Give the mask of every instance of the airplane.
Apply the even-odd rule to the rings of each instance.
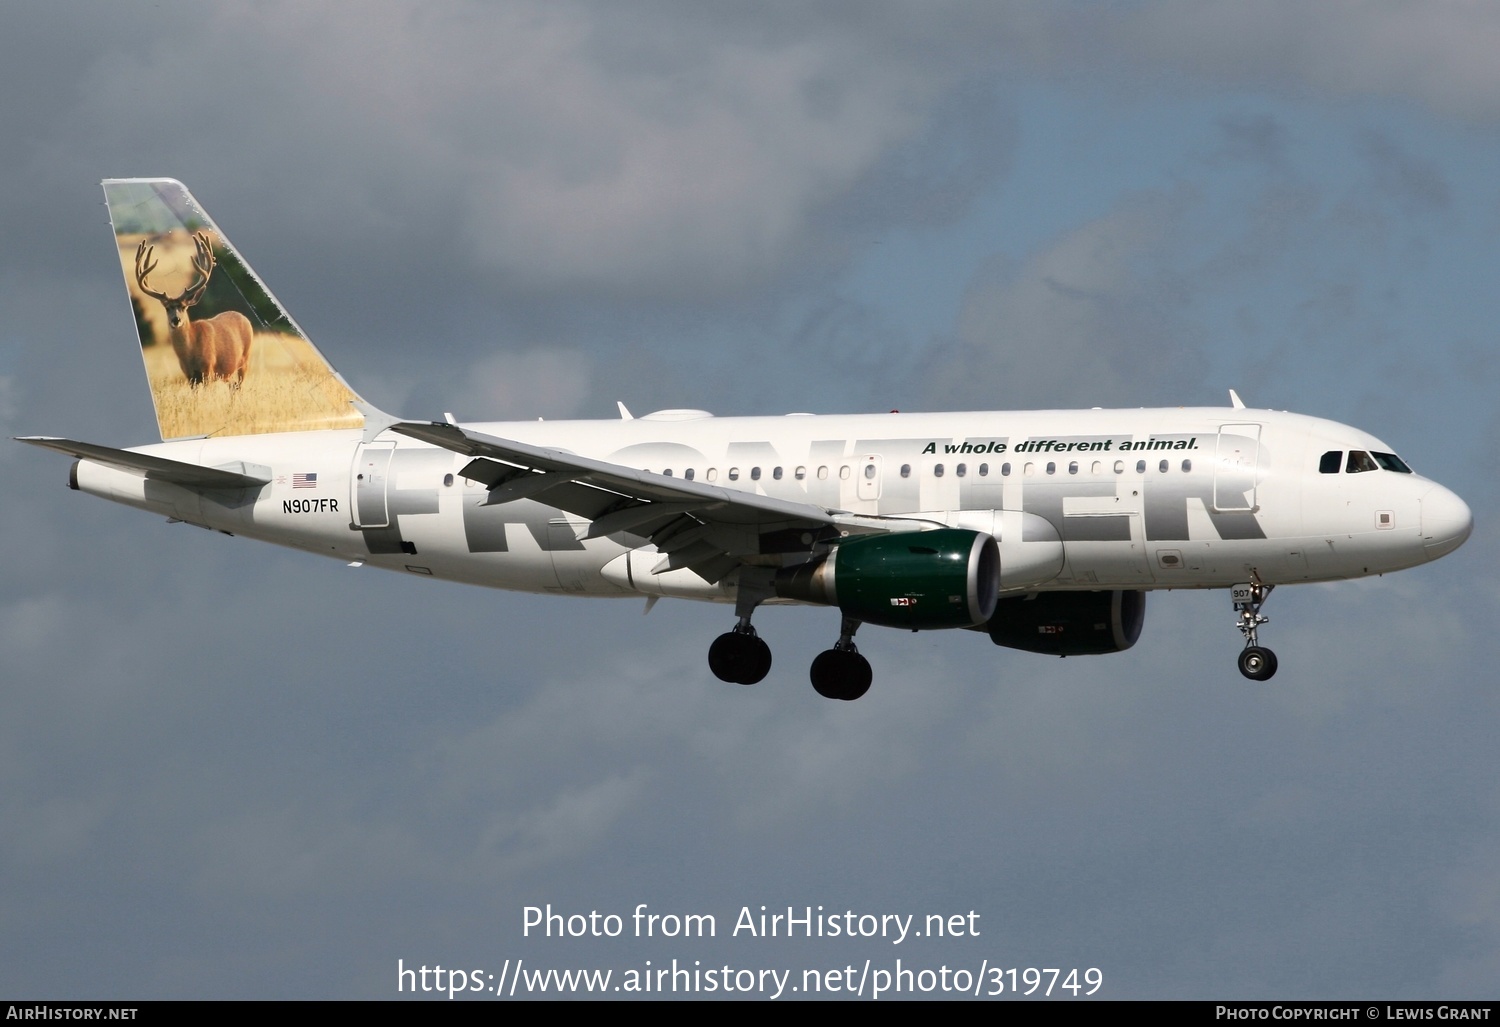
[[[1416,473],[1386,443],[1360,430],[1317,417],[1247,407],[1231,389],[1229,407],[718,417],[697,409],[660,410],[637,418],[620,402],[618,419],[473,423],[402,420],[364,401],[326,361],[180,181],[120,178],[102,183],[163,442],[124,449],[41,435],[18,440],[73,456],[69,487],[181,522],[411,575],[535,593],[646,598],[647,609],[663,596],[733,604],[736,621],[708,650],[709,670],[722,681],[750,685],[767,677],[773,656],[751,621],[761,603],[833,607],[841,618],[836,642],[812,662],[809,677],[819,695],[849,701],[866,694],[874,673],[853,638],[863,624],[910,630],[970,629],[1005,647],[1057,657],[1129,650],[1142,634],[1146,593],[1159,589],[1228,589],[1244,643],[1237,666],[1252,681],[1272,678],[1279,661],[1259,640],[1263,606],[1276,586],[1378,575],[1427,563],[1457,549],[1472,532],[1472,511],[1454,492]]]

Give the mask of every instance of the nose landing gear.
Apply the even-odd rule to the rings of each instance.
[[[1275,586],[1257,581],[1248,584],[1232,586],[1231,596],[1237,615],[1237,626],[1246,639],[1246,644],[1238,659],[1239,670],[1248,679],[1259,681],[1269,680],[1277,672],[1278,662],[1273,651],[1258,644],[1258,626],[1269,622],[1269,618],[1262,615],[1260,611]]]

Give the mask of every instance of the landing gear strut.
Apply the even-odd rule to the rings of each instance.
[[[821,653],[811,665],[810,678],[814,689],[826,698],[850,701],[860,698],[868,691],[872,680],[872,671],[869,663],[859,652],[852,639],[860,624],[856,619],[843,617],[840,636],[834,647]]]
[[[737,623],[732,630],[719,636],[710,647],[708,661],[712,673],[722,681],[747,685],[755,684],[766,678],[772,663],[772,655],[768,645],[759,637],[750,622],[754,607],[774,594],[771,574],[758,568],[744,567],[741,571],[736,598]]]
[[[1232,590],[1233,604],[1238,616],[1237,625],[1247,642],[1238,659],[1239,670],[1247,678],[1258,681],[1268,680],[1276,673],[1278,665],[1276,655],[1269,649],[1258,645],[1258,627],[1270,620],[1259,612],[1275,586],[1255,581],[1250,584],[1234,586]]]

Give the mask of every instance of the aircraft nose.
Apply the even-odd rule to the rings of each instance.
[[[1428,560],[1434,560],[1455,550],[1470,536],[1473,525],[1472,513],[1467,504],[1453,492],[1439,485],[1434,487],[1421,497],[1421,531],[1425,554]]]

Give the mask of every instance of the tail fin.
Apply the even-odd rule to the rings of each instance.
[[[180,182],[168,179],[105,180],[103,183],[127,290],[130,297],[162,439],[362,427],[365,418],[353,404],[363,402],[326,361]]]

